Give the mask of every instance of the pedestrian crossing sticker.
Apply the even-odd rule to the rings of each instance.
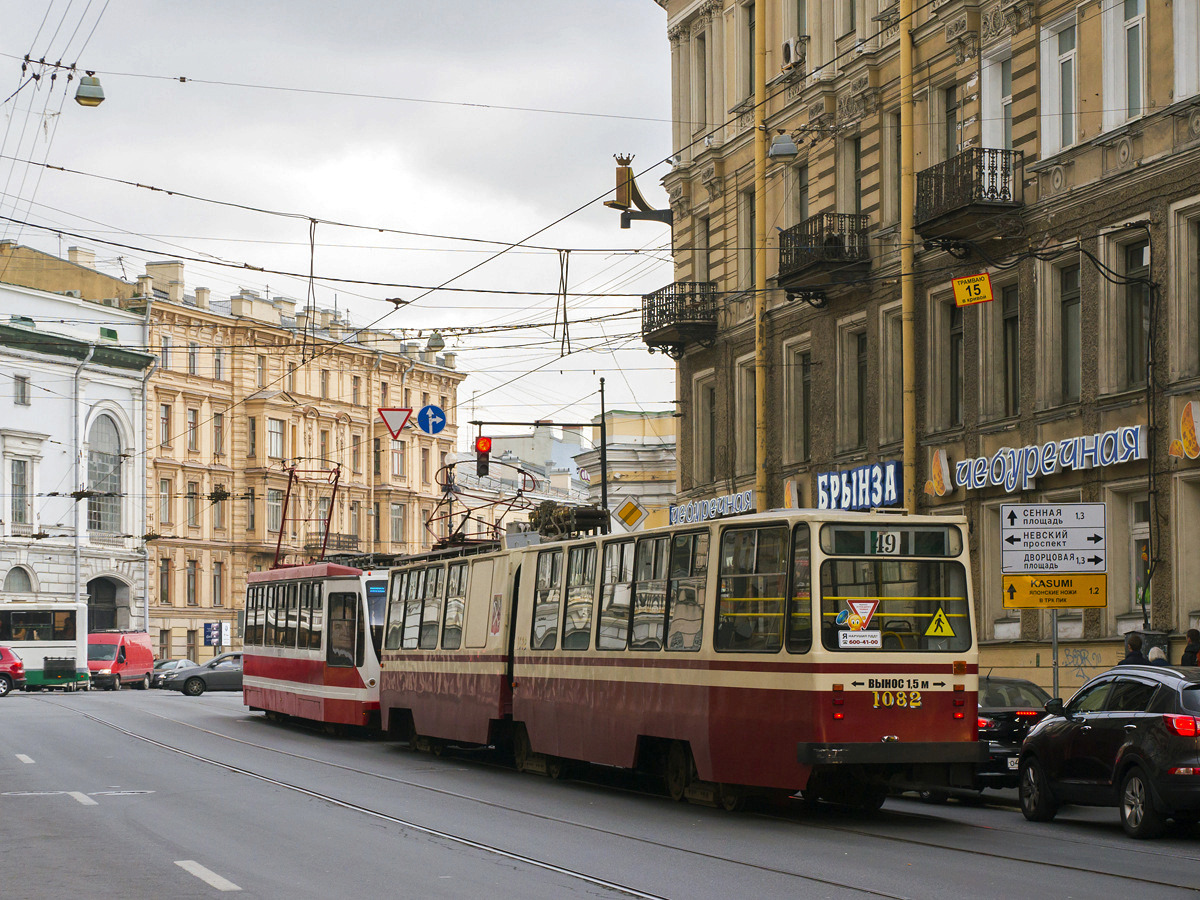
[[[950,624],[943,610],[939,609],[934,616],[932,622],[924,633],[925,637],[953,637],[955,636]]]

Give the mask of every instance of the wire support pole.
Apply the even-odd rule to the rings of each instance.
[[[767,137],[765,123],[766,95],[766,11],[760,8],[754,18],[754,137],[754,233],[753,264],[755,299],[754,345],[755,349],[755,496],[757,509],[769,509],[767,470],[767,342],[766,328],[767,306],[766,281],[766,185]]]
[[[902,457],[904,506],[911,513],[917,512],[916,471],[917,437],[916,414],[916,367],[914,251],[915,231],[915,168],[913,131],[914,119],[913,89],[912,0],[900,0],[899,10],[900,32],[900,123],[901,127],[900,170],[900,203],[902,370],[903,393],[902,397],[903,443]]]

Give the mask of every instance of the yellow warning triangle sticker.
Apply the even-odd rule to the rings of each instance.
[[[948,620],[943,610],[939,609],[934,616],[932,622],[923,634],[928,637],[954,637],[954,633]]]

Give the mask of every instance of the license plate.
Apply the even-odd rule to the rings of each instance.
[[[1007,761],[1007,766],[1009,770],[1017,770],[1019,766],[1019,759],[1016,757],[1010,757]]]

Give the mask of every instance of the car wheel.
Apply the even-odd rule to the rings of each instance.
[[[120,691],[122,687],[121,679],[119,675],[114,675],[113,680],[110,690],[115,691]]]
[[[922,802],[933,804],[943,804],[947,803],[950,795],[948,791],[940,790],[924,790],[919,792],[919,797]]]
[[[1019,792],[1022,812],[1027,820],[1043,822],[1052,820],[1057,813],[1058,803],[1051,792],[1048,780],[1040,763],[1036,758],[1031,757],[1021,761]]]
[[[199,696],[204,693],[206,687],[202,679],[198,677],[191,677],[185,683],[183,692],[189,696]]]
[[[8,676],[4,675],[0,677],[0,697],[6,696],[13,689],[13,681]]]
[[[1137,839],[1147,839],[1159,836],[1164,829],[1165,820],[1161,813],[1155,808],[1152,790],[1143,770],[1135,766],[1127,772],[1121,784],[1120,795],[1120,814],[1122,826],[1127,834]]]
[[[151,681],[151,676],[147,673],[140,681],[135,684],[135,687],[140,690],[145,690],[149,689]]]

